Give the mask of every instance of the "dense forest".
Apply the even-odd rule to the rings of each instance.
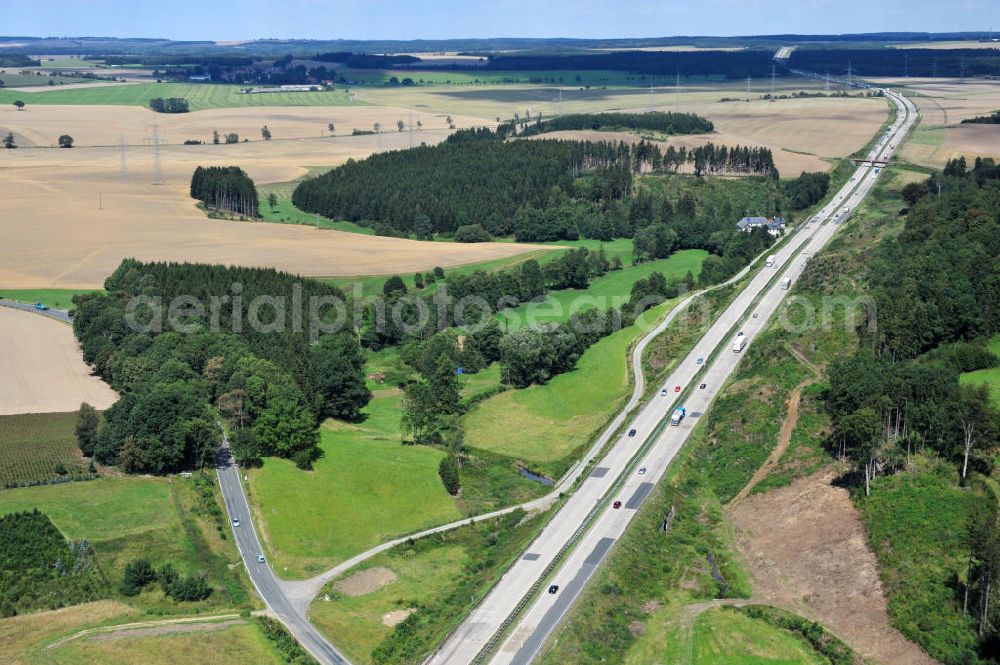
[[[1000,75],[1000,49],[965,48],[961,49],[902,49],[880,48],[852,49],[801,49],[794,50],[789,60],[791,67],[823,73],[828,72],[835,75],[844,75],[850,67],[853,74],[865,76],[910,76],[929,77],[933,76],[952,77]]]
[[[572,130],[596,130],[605,129],[650,130],[668,134],[696,134],[713,132],[714,127],[710,120],[691,113],[659,112],[635,113],[583,113],[562,115],[543,120],[539,118],[535,124],[531,125],[523,131],[521,135],[529,135],[555,131]]]
[[[496,134],[487,129],[459,131],[443,144],[377,154],[360,161],[352,161],[321,176],[299,183],[293,194],[293,203],[303,210],[373,226],[378,233],[412,235],[424,239],[478,222],[492,237],[514,235],[521,241],[572,239],[582,235],[603,240],[615,222],[602,219],[632,192],[635,173],[674,173],[689,164],[696,175],[715,174],[760,175],[774,179],[778,177],[770,149],[705,144],[690,151],[670,145],[664,150],[651,142],[625,143],[542,140],[522,141],[497,140],[515,130],[503,125]],[[562,207],[556,220],[538,218],[567,202],[572,204],[571,220],[564,219],[569,208]]]
[[[199,167],[194,170],[190,185],[190,195],[201,202],[209,209],[250,217],[258,217],[259,201],[254,181],[239,167]]]
[[[874,301],[857,328],[860,344],[855,354],[832,362],[828,370],[829,385],[823,397],[832,422],[831,449],[854,462],[857,491],[863,496],[876,493],[877,477],[912,469],[910,456],[920,453],[948,464],[961,485],[967,487],[978,474],[995,474],[996,453],[1000,439],[1000,414],[983,384],[960,384],[960,373],[997,366],[1000,361],[984,344],[1000,331],[1000,171],[992,160],[978,160],[970,170],[963,159],[949,162],[943,174],[904,187],[902,195],[909,205],[901,233],[884,239],[873,251],[864,276]],[[955,601],[931,624],[909,614],[901,619],[911,638],[921,640],[934,657],[949,665],[976,662],[994,662],[1000,561],[1000,525],[995,495],[989,493],[981,500],[969,493],[969,510],[950,505],[960,516],[968,511],[968,524],[947,524],[959,544],[972,554],[954,573],[938,570],[932,576]],[[917,598],[900,598],[901,606],[911,608]],[[978,634],[980,649],[965,636]]]
[[[30,610],[51,609],[98,599],[107,595],[106,582],[95,564],[94,549],[88,541],[67,541],[46,515],[35,510],[28,512],[15,512],[0,516],[0,616],[7,617]]]
[[[721,76],[731,79],[741,79],[749,76],[758,77],[771,75],[774,54],[772,50],[747,50],[736,51],[706,51],[696,52],[674,51],[624,51],[598,54],[592,53],[550,53],[540,52],[525,54],[514,53],[490,55],[483,68],[488,70],[511,71],[550,70],[603,70],[626,71],[642,75],[673,76],[679,72],[686,76]]]
[[[306,468],[318,455],[316,427],[320,417],[355,418],[370,396],[364,384],[364,357],[352,331],[321,334],[332,312],[319,306],[345,297],[334,287],[273,270],[189,264],[143,263],[129,258],[105,281],[105,292],[76,297],[74,329],[87,360],[123,397],[105,413],[105,422],[86,454],[130,472],[161,473],[196,467],[210,461],[220,439],[220,415],[232,429],[234,452],[245,463],[267,454],[291,458]]]

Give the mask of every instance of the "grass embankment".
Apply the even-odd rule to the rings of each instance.
[[[72,299],[75,295],[91,293],[96,290],[90,289],[24,289],[10,290],[0,289],[0,299],[5,299],[28,303],[40,302],[52,308],[66,310],[73,309]]]
[[[0,91],[0,104],[11,104],[16,100],[24,101],[29,111],[32,105],[120,105],[148,107],[150,99],[178,97],[188,99],[190,111],[221,108],[268,106],[343,106],[355,104],[345,90],[310,92],[291,92],[256,94],[243,94],[239,91],[246,86],[216,84],[156,83],[124,84],[94,86],[62,90],[47,90],[42,92]]]
[[[238,557],[230,539],[221,537],[228,531],[220,513],[214,513],[212,506],[218,507],[214,477],[207,473],[207,499],[202,493],[197,475],[191,478],[107,477],[85,482],[6,490],[0,490],[0,513],[37,509],[47,514],[66,538],[74,540],[88,539],[95,548],[98,566],[108,582],[108,596],[117,597],[117,589],[125,564],[135,558],[148,557],[155,567],[170,562],[183,574],[204,574],[215,591],[207,600],[195,603],[181,603],[167,599],[156,584],[128,602],[150,613],[189,613],[211,609],[247,606],[252,601],[245,591],[239,570],[227,565]]]
[[[63,475],[72,476],[87,472],[87,461],[80,455],[74,432],[77,413],[66,413],[10,415],[0,416],[0,489],[11,483],[27,481],[45,481]],[[59,465],[63,467],[64,473],[57,472]]]
[[[375,662],[392,663],[418,663],[457,625],[522,551],[544,521],[544,515],[523,522],[524,513],[519,511],[489,523],[479,523],[393,549],[370,560],[362,567],[345,575],[344,580],[371,568],[386,568],[395,575],[396,580],[376,589],[363,589],[360,595],[350,596],[338,589],[338,580],[328,585],[310,607],[310,618],[353,662],[365,665]],[[411,610],[412,614],[396,627],[393,622]],[[380,654],[378,662],[372,655],[377,648]]]

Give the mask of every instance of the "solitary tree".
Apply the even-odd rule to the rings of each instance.
[[[377,122],[373,124],[374,131],[377,133],[380,133],[382,127],[380,123]]]
[[[439,465],[439,475],[448,493],[452,495],[457,495],[460,489],[460,479],[458,466],[454,454],[447,454],[441,461]]]
[[[335,131],[335,124],[331,122],[332,123],[328,123],[328,129],[331,135],[333,135]]]
[[[239,135],[236,133],[228,133],[225,138],[225,144],[235,144],[239,142]]]
[[[218,131],[217,130],[213,130],[213,138],[212,140],[213,144],[218,145],[220,142],[220,135]]]
[[[397,127],[399,132],[403,132],[405,129],[405,124],[403,120],[399,119],[397,122]]]
[[[16,108],[19,111],[23,109],[25,105],[24,101],[18,100],[17,100],[13,102],[13,104]]]
[[[267,125],[263,125],[261,129],[261,133],[264,140],[270,140],[272,137],[271,133]]]
[[[422,122],[418,119],[416,122],[417,129],[420,130],[422,129]]]
[[[274,210],[277,208],[278,202],[277,196],[274,192],[268,193],[267,200],[268,204],[271,209]]]
[[[13,149],[17,148],[14,136],[12,132],[8,132],[3,141],[4,148],[9,149]]]
[[[970,454],[982,442],[992,440],[994,432],[991,432],[991,420],[989,406],[989,395],[986,385],[965,385],[961,387],[958,411],[958,418],[962,433],[962,448],[963,462],[961,475],[964,483],[967,475]]]
[[[94,407],[87,403],[82,403],[79,410],[75,430],[78,445],[82,453],[87,456],[93,456],[99,421],[99,416],[97,411]]]
[[[60,148],[73,148],[74,139],[68,134],[63,134],[58,139],[58,144]]]

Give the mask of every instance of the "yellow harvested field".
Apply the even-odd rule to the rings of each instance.
[[[1000,42],[994,41],[942,41],[940,42],[918,42],[896,45],[892,48],[905,49],[936,49],[940,50],[963,49],[1000,49]]]
[[[0,415],[65,412],[77,410],[82,402],[87,402],[100,410],[106,409],[118,399],[117,394],[99,378],[93,375],[90,368],[84,363],[71,327],[46,316],[7,307],[0,308]]]
[[[366,101],[381,104],[401,104],[404,94],[416,108],[424,112],[449,109],[453,112],[495,121],[497,117],[510,119],[516,112],[523,118],[529,110],[532,117],[579,112],[673,110],[698,113],[714,121],[720,142],[768,146],[772,149],[804,154],[800,164],[785,156],[785,169],[779,168],[784,176],[795,176],[799,167],[811,170],[830,168],[822,159],[844,157],[864,147],[888,116],[888,104],[881,98],[836,98],[826,97],[783,99],[768,101],[758,98],[770,91],[770,81],[756,80],[751,82],[751,101],[719,101],[724,98],[744,100],[747,95],[745,83],[719,82],[684,84],[676,95],[672,87],[605,89],[582,89],[563,87],[561,93],[554,87],[505,85],[465,87],[427,86],[401,92],[397,89],[367,89],[358,95]],[[787,95],[801,91],[823,91],[823,83],[809,80],[790,79],[776,84],[775,95]]]
[[[72,135],[80,147],[67,150],[46,148],[6,150],[0,163],[0,196],[4,202],[3,223],[0,227],[0,288],[98,288],[123,258],[268,266],[308,276],[345,276],[407,272],[486,261],[510,256],[539,248],[509,243],[459,244],[359,235],[301,226],[206,219],[187,192],[192,171],[199,165],[240,165],[259,183],[290,181],[306,173],[309,166],[332,166],[382,150],[406,148],[410,133],[394,131],[396,119],[408,120],[407,109],[378,107],[310,107],[219,109],[172,116],[126,106],[36,106],[24,111],[0,108],[0,131],[12,130],[25,144],[48,145],[64,132]],[[425,128],[414,132],[414,142],[438,143],[449,134],[443,114],[414,112]],[[212,129],[259,139],[262,125],[270,127],[274,140],[224,145],[178,145],[188,138],[211,140]],[[144,143],[155,120],[168,140],[160,152],[164,184],[154,184],[155,149]],[[370,128],[376,121],[393,130],[380,135],[319,137],[332,121],[338,134],[350,133],[351,127]],[[125,137],[127,178],[122,176],[118,136]],[[480,124],[481,120],[455,114],[454,121],[461,125]]]
[[[978,156],[1000,158],[1000,127],[992,125],[960,124],[963,119],[986,115],[1000,109],[1000,81],[977,79],[886,78],[873,81],[903,90],[918,106],[920,117],[919,125],[902,147],[901,158],[925,166],[940,168],[949,160],[963,155],[970,161]]]

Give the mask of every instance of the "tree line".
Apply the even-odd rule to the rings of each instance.
[[[733,79],[771,75],[774,50],[746,50],[738,51],[671,52],[667,51],[623,51],[600,54],[586,53],[535,53],[491,54],[483,68],[493,71],[600,70],[623,71],[646,75],[673,77],[679,72],[686,76],[697,75],[713,75]],[[447,68],[460,69],[460,64]]]
[[[978,116],[971,118],[962,119],[961,124],[1000,124],[1000,109],[990,114],[982,116]]]
[[[858,325],[860,348],[853,356],[834,362],[829,369],[830,386],[825,396],[833,427],[832,443],[837,451],[855,461],[868,490],[872,476],[898,468],[912,450],[928,450],[957,463],[963,481],[970,470],[990,471],[1000,431],[1000,418],[984,386],[959,385],[959,373],[997,366],[999,360],[983,346],[983,341],[1000,332],[1000,221],[1000,177],[991,160],[981,160],[968,172],[963,161],[954,160],[941,175],[908,186],[903,195],[910,203],[902,233],[882,241],[868,262],[867,280],[876,305]],[[984,181],[978,178],[983,172],[992,176]]]
[[[149,108],[155,112],[162,113],[185,113],[189,112],[189,104],[187,99],[174,97],[172,98],[150,98]]]
[[[259,204],[258,195],[254,182],[241,168],[236,166],[222,167],[206,167],[198,166],[193,173],[190,185],[190,195],[211,209],[254,218],[259,217]]]
[[[790,67],[818,72],[829,72],[838,76],[844,75],[850,67],[854,74],[866,76],[908,76],[934,77],[994,76],[1000,74],[1000,49],[959,48],[946,50],[929,48],[899,49],[888,48],[840,49],[797,48],[792,53],[789,61]]]
[[[656,111],[643,113],[610,112],[606,113],[582,113],[562,115],[543,120],[539,115],[535,123],[528,126],[520,133],[523,135],[532,135],[555,131],[616,129],[657,131],[666,134],[699,134],[713,132],[714,124],[704,117],[691,113],[663,112]]]
[[[75,297],[74,331],[82,346],[85,360],[122,396],[105,414],[105,421],[98,431],[81,440],[84,454],[134,473],[162,473],[195,468],[210,462],[220,440],[220,418],[230,426],[234,453],[242,463],[253,463],[265,454],[287,457],[306,469],[318,457],[316,426],[322,417],[355,418],[371,396],[364,384],[364,355],[352,331],[321,335],[316,344],[310,344],[306,306],[313,297],[345,299],[337,288],[275,270],[194,264],[144,263],[129,258],[105,281],[105,292]],[[166,324],[167,313],[158,310],[153,299],[129,310],[133,296],[158,299],[165,307],[182,295],[203,304],[200,311],[189,307],[176,316],[180,331]],[[251,323],[250,305],[260,296],[269,301],[255,313],[257,325]],[[164,317],[162,331],[155,326],[157,315]],[[150,330],[129,324],[130,318]]]

